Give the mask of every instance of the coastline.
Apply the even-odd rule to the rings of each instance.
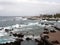
[[[27,45],[28,45],[28,41],[30,41],[30,40],[33,41],[33,40],[38,43],[36,45],[39,45],[39,42],[40,44],[43,45],[45,44],[44,41],[42,40],[49,41],[49,42],[46,42],[50,44],[51,41],[54,38],[54,39],[57,39],[57,38],[54,38],[57,35],[58,38],[58,34],[55,34],[56,32],[59,32],[60,35],[60,32],[57,30],[55,33],[50,33],[54,31],[52,28],[54,28],[54,26],[56,26],[56,25],[54,25],[56,23],[60,21],[56,21],[54,20],[54,21],[49,21],[45,19],[45,20],[42,19],[42,20],[40,20],[39,19],[34,21],[34,20],[28,20],[28,19],[24,20],[25,18],[23,19],[23,18],[21,18],[22,21],[27,21],[28,22],[28,21],[32,21],[26,24],[18,24],[18,23],[16,25],[8,26],[7,27],[2,27],[0,28],[0,32],[3,36],[2,37],[6,36],[9,37],[9,38],[7,38],[7,41],[9,38],[12,38],[12,41],[13,39],[16,39],[12,42],[10,40],[0,45],[4,45],[5,44],[5,45],[8,45],[9,44],[9,45],[17,45],[18,44],[18,45],[22,45],[20,43],[24,41],[27,41]],[[46,35],[49,36],[49,39],[48,40],[45,40],[43,37],[45,36],[46,34],[43,35],[43,36],[41,36],[41,33],[43,33],[43,32],[45,33],[44,31],[47,31],[47,33],[49,32],[49,34]],[[36,36],[36,33],[34,33],[34,31],[38,33],[39,32],[39,35],[38,36]],[[28,35],[24,34],[27,33]],[[5,41],[4,39],[2,42]],[[58,29],[55,27],[55,29]],[[9,36],[12,36],[12,37],[9,37]],[[45,27],[46,29],[44,29]],[[52,30],[50,30],[51,28]],[[42,32],[41,30],[43,30]],[[22,33],[21,31],[23,31]],[[49,31],[51,31],[51,32],[49,32]],[[3,35],[2,33],[4,33]],[[6,34],[5,36],[4,34]],[[58,39],[59,41],[60,39]],[[49,27],[52,27],[52,28]],[[26,31],[26,32],[23,32]],[[40,41],[43,41],[43,42]],[[43,44],[40,43],[43,43]],[[54,23],[54,22],[56,22]],[[32,34],[30,35],[30,34]],[[54,36],[54,35],[56,35]],[[43,39],[41,40],[41,39]],[[17,43],[15,44],[15,43]],[[19,21],[19,20],[18,20]],[[33,22],[32,22],[33,21]],[[49,23],[48,22],[49,22]],[[42,29],[41,28],[42,28]],[[32,30],[32,31],[31,30]],[[48,30],[48,31],[47,31]],[[53,31],[52,30],[53,30]],[[31,32],[30,31],[31,31]],[[33,31],[33,32],[32,31]],[[40,32],[41,31],[41,32]],[[34,34],[33,33],[34,33]],[[8,35],[7,34],[8,34]],[[53,35],[54,34],[54,35]],[[52,36],[51,35],[52,35]],[[8,42],[9,42],[9,43]],[[31,42],[32,43],[32,42]],[[7,43],[8,43],[8,44]]]

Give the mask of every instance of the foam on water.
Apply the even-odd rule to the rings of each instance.
[[[26,37],[33,39],[40,39],[40,38],[39,34],[38,36],[29,35],[28,35],[24,36],[24,39],[28,38]]]
[[[41,20],[41,22],[47,22],[47,20]]]
[[[0,44],[3,43],[1,44],[8,42],[8,43],[13,42],[16,40],[11,37],[5,37],[7,38],[3,37],[0,37]]]
[[[60,22],[59,20],[58,22]]]
[[[44,25],[39,24],[39,22],[34,22],[36,23],[29,23],[26,25],[21,25],[21,27],[31,26],[35,25],[36,27],[36,25],[39,26],[46,26]]]
[[[18,24],[14,25],[12,25],[12,28],[19,28],[21,26]]]
[[[12,26],[13,27],[19,28],[20,27],[24,27],[36,25],[41,26],[45,26],[43,25],[42,25],[37,22],[33,23],[28,23],[27,25],[25,24],[21,24],[23,25],[19,24],[21,25],[17,24]]]
[[[21,27],[25,27],[29,25],[20,25]]]
[[[8,35],[6,32],[0,32],[0,37],[3,36]]]
[[[25,20],[27,20],[27,18],[22,19]]]
[[[30,23],[27,25],[38,25],[40,23],[37,22],[35,23]]]
[[[20,17],[16,17],[15,21],[16,20],[27,20],[27,18]]]

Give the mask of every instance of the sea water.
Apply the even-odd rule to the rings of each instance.
[[[22,42],[21,45],[37,45],[37,43],[33,40],[26,41],[26,40]]]
[[[15,25],[18,24],[17,26],[17,28],[19,24],[20,26],[20,28],[14,29],[14,31],[12,32],[21,33],[19,32],[26,34],[24,35],[29,35],[33,34],[36,35],[40,35],[40,33],[42,33],[44,29],[45,25],[43,24],[48,23],[48,24],[53,23],[59,25],[60,23],[60,22],[52,21],[46,21],[34,20],[29,20],[25,18],[25,19],[20,17],[14,16],[8,17],[10,16],[1,16],[0,19],[0,27],[9,27],[9,26],[14,28]],[[28,45],[28,43],[31,45],[36,45],[34,41],[28,41],[30,42],[24,41],[27,43],[22,42],[22,45]],[[7,39],[5,38],[0,38],[0,43],[8,42],[9,41],[7,37]],[[49,30],[50,29],[53,28],[48,26]],[[43,23],[42,25],[40,24]],[[11,38],[11,37],[10,36],[10,38]],[[32,42],[33,42],[33,43],[32,44]]]

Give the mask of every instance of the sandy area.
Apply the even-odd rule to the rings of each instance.
[[[58,32],[51,33],[51,32],[48,34],[49,38],[50,41],[57,40],[60,44],[60,31],[56,31]]]

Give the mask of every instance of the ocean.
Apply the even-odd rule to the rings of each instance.
[[[51,24],[53,23],[55,25],[59,25],[60,27],[59,23],[60,25],[60,22],[53,21],[49,21],[39,20],[29,20],[29,19],[16,16],[0,16],[0,27],[5,27],[5,28],[9,27],[12,28],[13,26],[13,28],[17,27],[17,29],[13,29],[15,30],[12,32],[21,33],[19,32],[24,33],[26,34],[24,35],[29,35],[33,34],[37,36],[38,35],[39,35],[44,31],[44,27],[47,25],[44,24],[48,24],[47,28],[48,27],[50,29],[55,29],[49,26],[53,25]],[[0,37],[0,43],[5,42],[12,37],[13,37],[12,35],[9,39],[8,37],[10,36],[5,35],[7,36],[3,36],[3,37],[4,38]],[[1,34],[2,34],[5,32],[1,31],[0,30]],[[19,27],[19,28],[18,29],[18,27]],[[7,38],[7,39],[6,40],[6,38]],[[10,41],[11,41],[11,40],[10,39]],[[31,44],[31,41],[30,42]],[[35,42],[34,41],[34,43],[35,43]],[[34,44],[33,43],[33,45],[34,45]]]

